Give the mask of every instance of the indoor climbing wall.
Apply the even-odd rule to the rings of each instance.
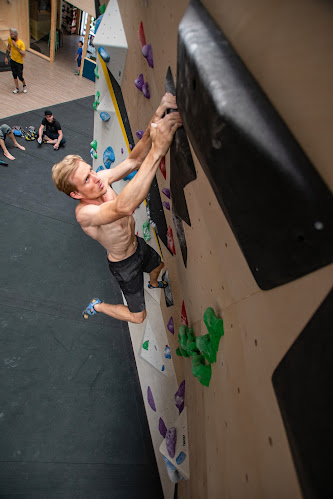
[[[122,1],[119,6],[111,0],[95,41],[107,51],[111,59],[106,63],[100,54],[95,125],[98,155],[111,146],[115,154],[114,165],[121,161],[120,151],[140,139],[132,131],[144,130],[165,91],[175,92],[184,124],[159,170],[146,207],[143,203],[135,215],[140,236],[147,218],[155,224],[171,288],[157,297],[147,293],[147,321],[130,329],[162,482],[165,478],[158,451],[168,452],[168,472],[176,482],[182,475],[178,490],[180,498],[269,497],[325,497],[328,487],[330,446],[327,440],[332,414],[329,379],[331,374],[329,312],[332,307],[332,170],[329,166],[333,71],[330,59],[333,47],[333,12],[329,4],[301,0],[285,3],[237,0],[145,2]],[[175,404],[176,389],[186,385],[184,408],[180,413]],[[108,73],[119,84],[118,99],[112,99]],[[173,427],[181,437],[171,455],[167,448],[174,438]],[[123,102],[127,118],[119,118],[114,101]],[[130,125],[133,135],[115,130],[121,123]],[[111,119],[105,123],[97,112],[106,111]],[[159,247],[153,231],[150,243]],[[96,168],[102,165],[98,158],[93,162]],[[120,18],[122,34],[118,44]]]

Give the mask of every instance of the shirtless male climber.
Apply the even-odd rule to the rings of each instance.
[[[80,156],[74,155],[67,156],[59,163],[53,166],[53,181],[59,190],[80,201],[75,210],[77,220],[84,232],[97,241],[106,249],[109,267],[125,296],[128,306],[108,304],[94,298],[83,312],[84,317],[101,312],[117,319],[141,324],[146,316],[144,290],[143,271],[150,274],[150,288],[164,287],[168,284],[157,280],[160,272],[164,266],[159,255],[141,238],[135,236],[135,222],[132,215],[135,210],[147,196],[150,186],[162,157],[166,154],[170,146],[175,132],[182,124],[179,112],[165,114],[167,110],[177,108],[175,97],[167,93],[163,98],[143,136],[126,160],[112,169],[94,172],[91,166],[84,162]],[[135,170],[139,170],[118,196],[112,188],[112,183],[122,179]]]

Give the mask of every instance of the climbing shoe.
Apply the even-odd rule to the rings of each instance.
[[[95,305],[101,303],[101,300],[97,298],[93,298],[87,307],[83,310],[82,315],[84,319],[88,319],[88,317],[94,315],[98,313],[94,308]]]
[[[158,286],[152,286],[149,281],[148,286],[148,288],[151,289],[163,288],[163,289],[167,287],[168,285],[169,284],[165,281],[158,281]]]

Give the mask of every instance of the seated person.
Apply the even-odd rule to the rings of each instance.
[[[6,147],[5,142],[6,136],[8,135],[11,139],[15,147],[25,151],[25,147],[21,146],[16,140],[16,139],[12,130],[7,124],[2,124],[4,125],[0,125],[0,145],[6,157],[11,160],[15,160],[15,157],[10,154]],[[4,164],[4,162],[1,163]]]
[[[51,110],[45,110],[45,118],[43,118],[42,122],[39,129],[37,142],[40,144],[43,142],[50,144],[53,144],[53,147],[55,150],[59,149],[59,146],[65,144],[66,140],[63,136],[63,133],[59,121],[54,118]]]

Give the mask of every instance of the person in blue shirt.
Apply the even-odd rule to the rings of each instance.
[[[78,43],[78,49],[77,54],[75,60],[76,62],[77,60],[78,70],[75,74],[78,75],[80,74],[80,70],[82,57],[82,51],[83,43],[84,42],[80,41]]]

